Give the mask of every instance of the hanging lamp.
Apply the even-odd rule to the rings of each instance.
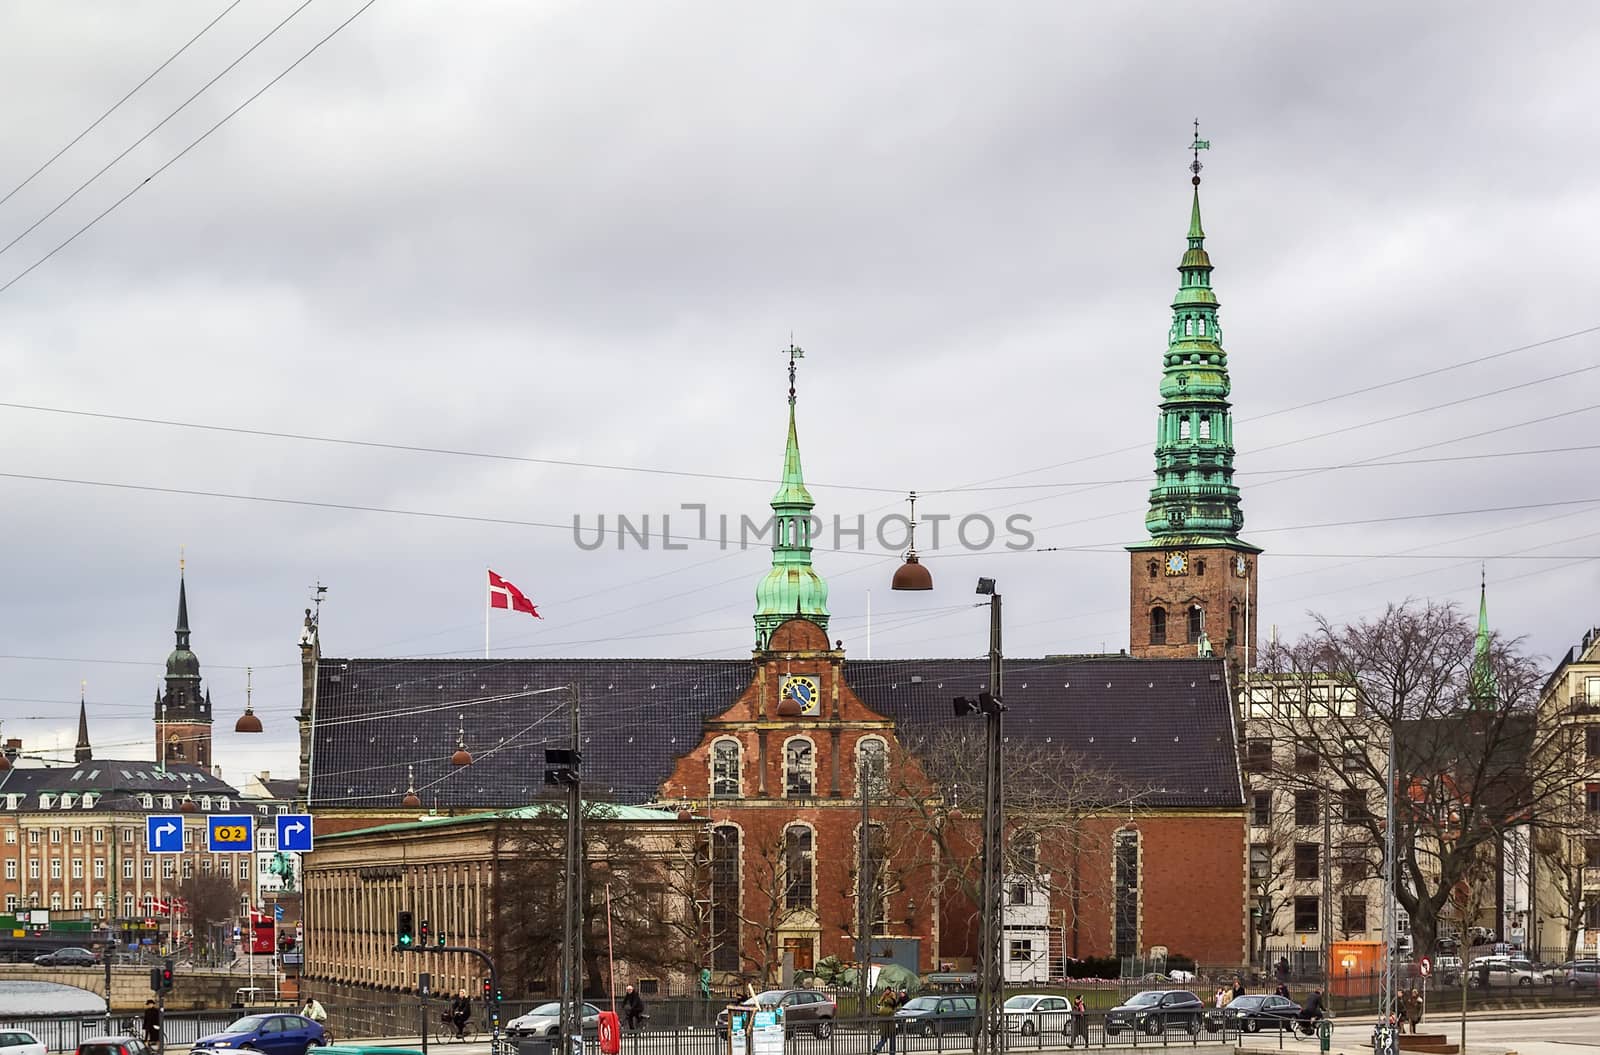
[[[908,528],[908,548],[902,565],[895,571],[891,584],[892,589],[898,591],[928,591],[933,589],[931,574],[927,568],[920,563],[915,546],[915,514],[916,492],[912,491],[907,495],[910,506],[910,514]]]
[[[252,704],[252,669],[247,666],[247,699],[245,711],[236,722],[234,733],[251,734],[258,734],[263,732],[263,726],[258,716],[254,714]]]
[[[414,767],[408,764],[408,788],[401,801],[401,806],[405,808],[420,808],[422,804],[414,785]]]
[[[450,761],[453,766],[462,767],[472,764],[473,758],[470,752],[466,749],[464,739],[464,715],[458,714],[458,741],[456,749],[452,755]]]

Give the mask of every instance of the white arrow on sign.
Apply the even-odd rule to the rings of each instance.
[[[156,842],[161,843],[166,841],[163,835],[174,834],[177,830],[176,826],[171,823],[165,823],[157,826],[156,830],[158,838]]]
[[[285,834],[300,832],[305,830],[306,826],[303,822],[295,821],[285,825]]]

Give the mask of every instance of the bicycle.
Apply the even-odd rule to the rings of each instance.
[[[464,1022],[458,1024],[451,1014],[447,1011],[440,1014],[439,1039],[443,1042],[476,1042],[483,1034],[480,1023],[470,1015]]]

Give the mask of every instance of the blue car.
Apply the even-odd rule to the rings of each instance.
[[[297,1014],[246,1015],[230,1024],[224,1031],[199,1038],[193,1045],[194,1050],[209,1049],[215,1051],[246,1049],[268,1055],[304,1055],[312,1047],[326,1045],[329,1041],[324,1027]]]

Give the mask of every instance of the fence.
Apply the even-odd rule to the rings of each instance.
[[[73,1051],[82,1040],[93,1037],[123,1035],[142,1036],[141,1016],[136,1013],[126,1015],[69,1017],[61,1016],[22,1016],[0,1017],[0,1029],[21,1029],[31,1033],[51,1051]],[[285,1008],[253,1008],[249,1011],[229,1010],[197,1012],[169,1012],[164,1015],[163,1028],[168,1046],[190,1046],[198,1038],[222,1031],[227,1025],[248,1013],[264,1013],[275,1010],[287,1011],[295,1009]]]

